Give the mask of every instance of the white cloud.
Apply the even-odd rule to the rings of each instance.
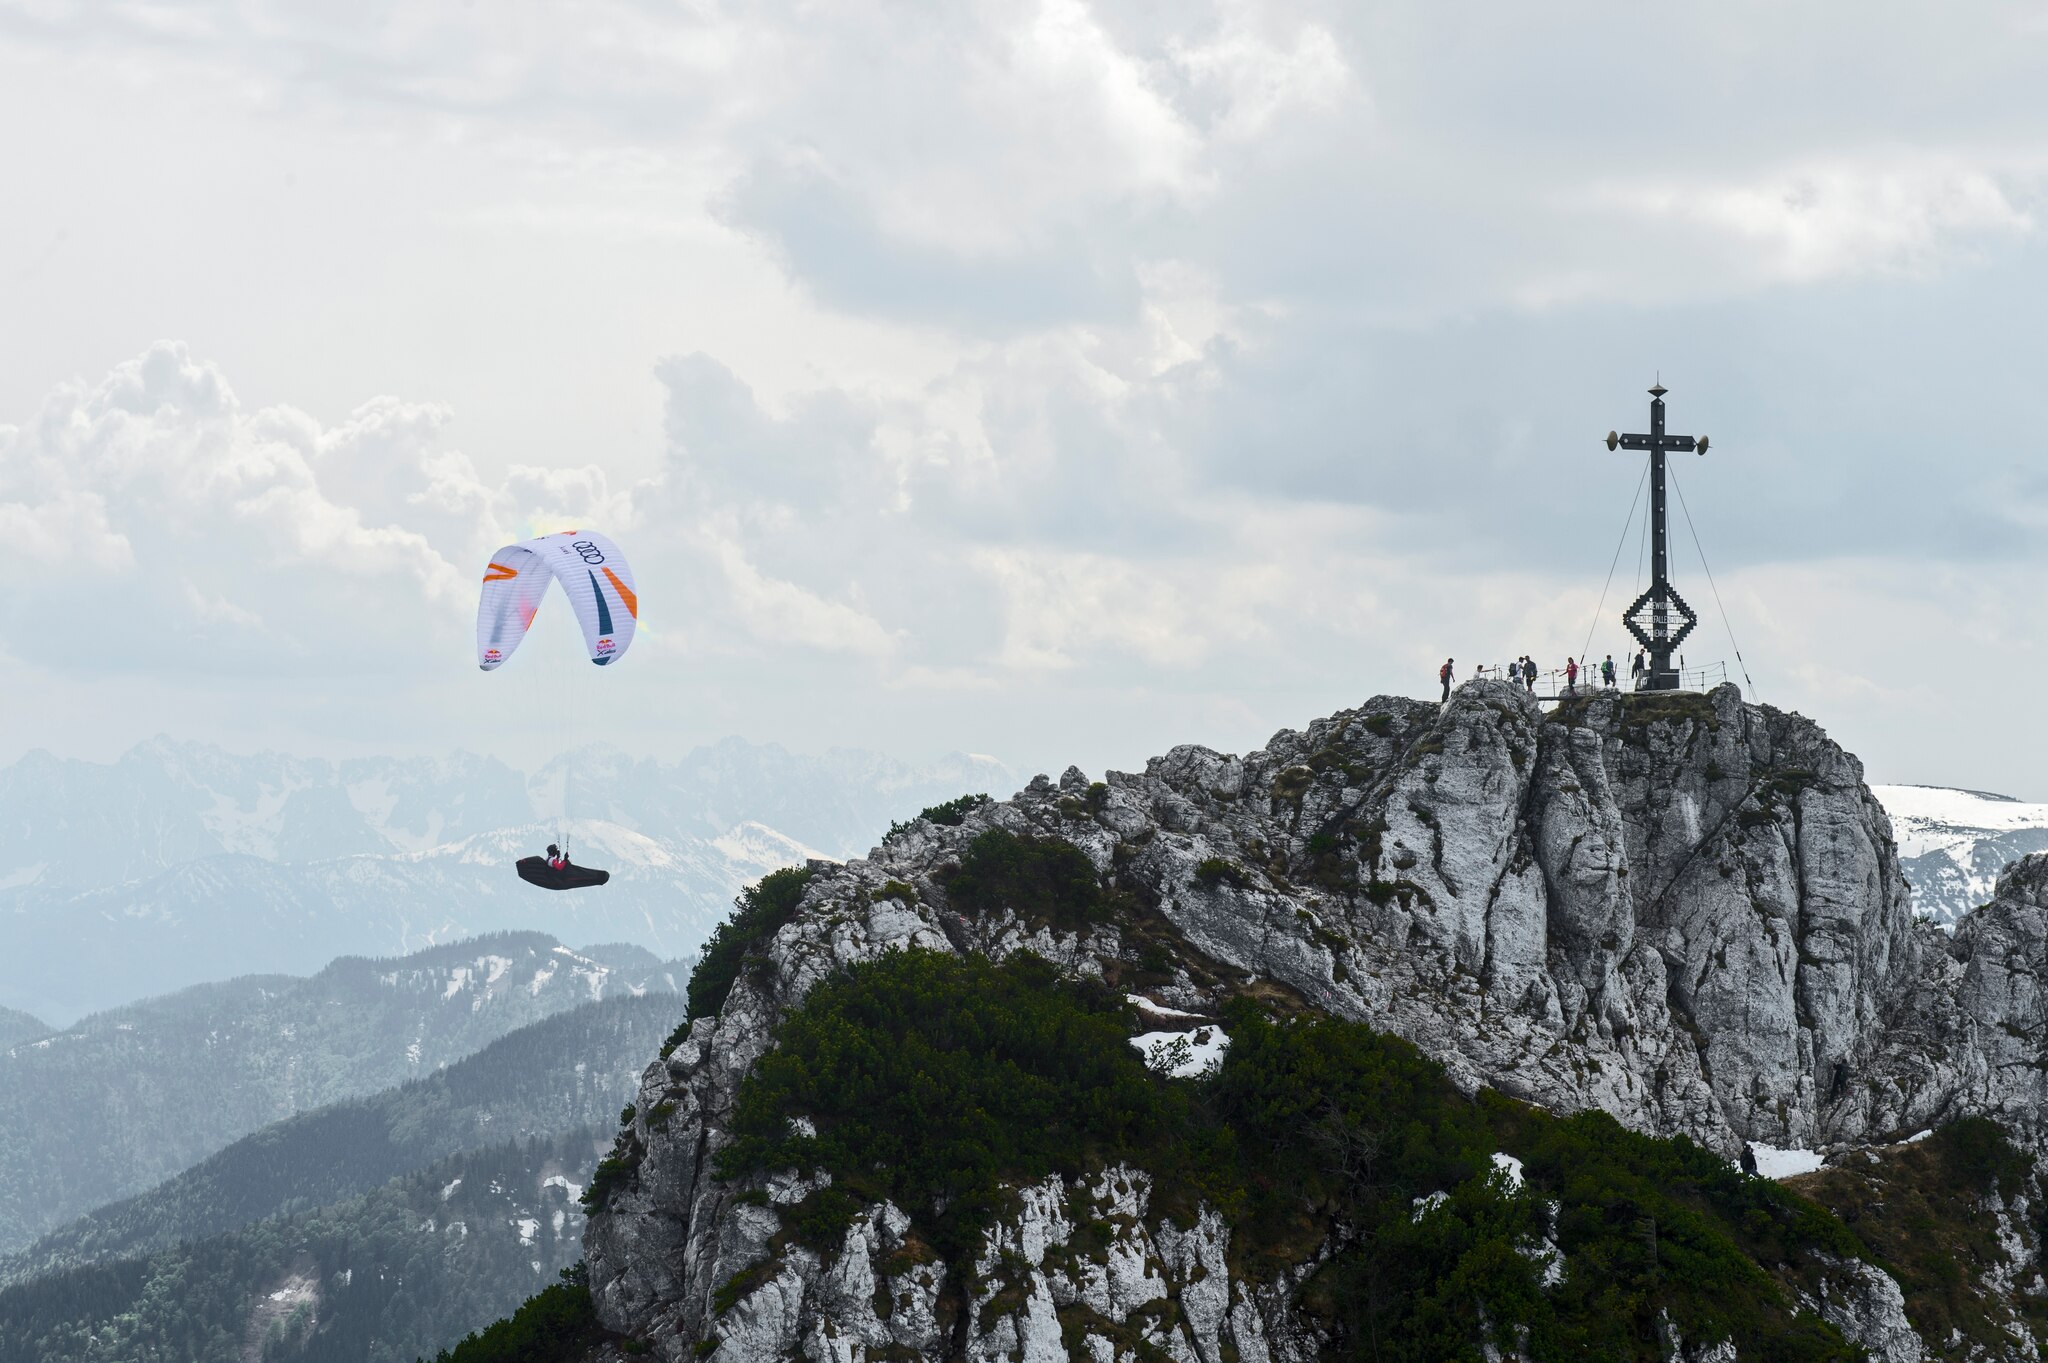
[[[792,582],[767,576],[749,562],[736,544],[717,539],[713,550],[732,594],[731,606],[747,632],[765,643],[809,649],[844,651],[882,658],[892,652],[896,642],[889,631],[856,605],[824,598]]]
[[[903,242],[970,255],[1005,255],[1034,244],[1046,227],[1102,205],[1157,194],[1180,198],[1202,193],[1212,183],[1202,166],[1202,141],[1160,90],[1142,61],[1120,47],[1081,0],[1039,0],[1023,5],[976,6],[971,19],[938,44],[905,34],[915,91],[940,98],[949,115],[934,119],[929,103],[885,97],[879,82],[902,80],[903,70],[878,70],[818,92],[818,102],[803,114],[837,114],[829,124],[800,116],[825,173],[870,202],[880,227]],[[843,117],[878,95],[882,117]]]
[[[1001,585],[1005,606],[1005,631],[997,662],[1004,668],[1026,673],[1074,667],[1080,647],[1131,655],[1157,667],[1189,666],[1200,662],[1210,645],[1209,628],[1198,603],[1187,599],[1157,570],[1101,555],[1037,553],[983,549],[973,551],[972,561]]]
[[[1811,283],[1843,275],[1936,268],[1981,243],[2031,234],[2035,225],[2031,215],[2014,205],[2000,173],[1962,159],[1908,154],[1862,162],[1825,163],[1776,172],[1756,182],[1729,184],[1660,184],[1611,189],[1598,197],[1650,220],[1700,228],[1728,239],[1739,250],[1738,269],[1756,278],[1772,282]]]
[[[1255,6],[1241,4],[1225,15],[1213,33],[1192,39],[1175,39],[1169,46],[1171,59],[1197,87],[1214,91],[1223,106],[1213,125],[1219,139],[1248,144],[1270,133],[1275,122],[1295,111],[1327,111],[1346,98],[1363,98],[1334,35],[1325,26],[1303,23],[1283,38],[1267,33]]]
[[[2008,675],[2035,675],[2023,561],[2047,504],[2025,470],[2034,343],[2011,299],[2038,293],[2041,114],[2009,92],[2038,85],[2031,49],[1973,12],[1872,23],[1846,7],[1772,16],[1676,11],[1638,20],[1506,9],[1453,25],[1435,8],[1215,0],[1182,7],[1062,0],[927,7],[769,4],[304,7],[271,0],[197,0],[175,7],[14,6],[0,13],[0,115],[28,130],[0,153],[9,324],[1,338],[0,527],[27,563],[0,609],[10,652],[190,681],[195,714],[238,678],[351,670],[351,689],[304,684],[306,729],[376,734],[416,710],[456,728],[508,717],[434,670],[463,668],[476,564],[508,539],[588,523],[622,535],[644,579],[646,667],[607,672],[607,705],[640,733],[690,723],[829,742],[878,714],[914,741],[1017,747],[1237,736],[1389,686],[1425,687],[1437,661],[1571,652],[1584,637],[1627,483],[1581,450],[1659,370],[1716,439],[1704,529],[1742,536],[1730,581],[1789,558],[1741,607],[1803,691],[1942,731],[1889,652],[1849,631],[1814,645],[1815,614],[1882,637],[1897,619]],[[1990,584],[1970,611],[1896,607],[1897,577],[1800,575],[1874,556]],[[117,367],[163,325],[205,340],[207,362],[167,345]],[[132,690],[106,709],[155,715]],[[1635,61],[1647,25],[1660,62]]]
[[[48,494],[20,491],[21,501],[0,501],[0,536],[24,558],[35,563],[110,572],[131,567],[135,558],[130,540],[111,526],[103,498],[74,488],[62,488]],[[6,468],[9,457],[7,428],[0,428],[0,469]]]
[[[183,583],[184,595],[198,621],[211,625],[219,625],[241,630],[261,629],[264,625],[261,617],[225,598],[204,593],[187,578]]]
[[[291,665],[348,648],[352,630],[374,635],[386,608],[409,601],[449,615],[466,606],[468,573],[454,567],[443,551],[467,558],[487,519],[473,516],[459,540],[441,542],[366,507],[402,508],[404,481],[420,477],[418,458],[437,422],[397,403],[370,403],[333,432],[289,409],[246,410],[221,374],[174,343],[160,343],[94,385],[70,385],[51,396],[33,422],[0,435],[0,525],[39,550],[21,561],[15,590],[0,608],[26,637],[73,650],[81,665],[94,666],[93,638],[118,636],[127,646],[104,655],[120,670],[142,659],[197,665]],[[223,651],[220,630],[231,625],[244,633]],[[80,579],[82,562],[99,580]],[[266,646],[288,642],[281,657]]]
[[[872,438],[877,411],[808,400],[777,416],[690,366],[671,366],[674,443],[661,470],[618,489],[596,467],[518,468],[494,487],[443,442],[433,409],[379,399],[330,427],[290,408],[245,409],[218,370],[162,345],[105,379],[55,394],[32,423],[0,433],[0,513],[36,526],[88,527],[105,556],[85,574],[31,557],[0,604],[15,664],[61,656],[65,674],[23,684],[104,689],[141,667],[154,703],[132,707],[161,725],[165,685],[227,669],[241,678],[296,674],[286,693],[324,707],[345,693],[384,716],[433,725],[431,744],[492,741],[476,730],[546,693],[537,664],[449,710],[465,670],[473,568],[490,549],[546,521],[606,510],[637,562],[649,631],[636,667],[606,679],[606,731],[661,735],[677,723],[678,693],[717,698],[721,726],[836,741],[850,712],[894,712],[910,734],[934,724],[1062,754],[1127,760],[1190,736],[1233,747],[1379,689],[1421,690],[1446,652],[1466,670],[1528,651],[1551,663],[1580,650],[1598,590],[1568,569],[1606,546],[1553,546],[1512,571],[1395,543],[1400,518],[1375,510],[1156,482],[1165,529],[1148,538],[1073,537],[1053,499],[990,539],[951,510],[986,467],[928,462],[908,484],[882,477],[898,457]],[[2042,622],[1991,581],[1859,561],[1820,561],[1798,570],[1734,570],[1721,583],[1769,699],[1837,716],[1881,772],[1933,779],[1930,739],[1872,736],[1876,716],[1912,712],[1932,734],[1958,686],[1999,685],[1957,658],[2031,658]],[[942,389],[930,416],[1000,469],[1016,452],[999,412],[1044,401],[1046,372],[1028,345],[1010,369],[995,355],[974,366],[981,405],[963,409]],[[1088,387],[1100,418],[1130,436],[1098,447],[1111,486],[1160,458],[1159,381],[1142,376]],[[800,430],[834,453],[810,472],[838,489],[833,497],[785,499],[774,459]],[[1591,654],[1620,649],[1614,598],[1602,614]],[[918,407],[899,402],[889,412],[921,449]],[[1692,661],[1728,656],[1710,618]],[[800,712],[790,711],[788,679],[810,678]],[[719,432],[714,476],[703,476],[710,430]],[[1857,627],[1881,617],[1891,626],[1874,640]],[[1922,676],[1920,650],[1947,661]]]

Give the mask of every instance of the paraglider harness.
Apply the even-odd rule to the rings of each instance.
[[[557,891],[605,885],[609,879],[609,872],[574,865],[563,851],[554,844],[549,844],[546,857],[532,856],[519,859],[515,866],[521,879],[542,888]]]

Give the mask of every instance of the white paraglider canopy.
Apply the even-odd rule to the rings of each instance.
[[[632,641],[637,623],[638,599],[632,570],[615,543],[601,533],[573,529],[505,546],[492,555],[483,579],[477,622],[478,666],[489,672],[507,661],[524,638],[552,582],[560,583],[582,628],[590,662],[603,667],[624,656]]]

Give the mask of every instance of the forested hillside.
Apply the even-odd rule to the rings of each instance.
[[[11,1252],[93,1207],[149,1188],[251,1131],[304,1110],[381,1090],[436,1070],[527,1024],[608,994],[673,991],[678,973],[639,948],[603,948],[604,958],[574,952],[541,933],[483,937],[392,959],[342,958],[311,978],[251,977],[198,988],[88,1018],[64,1032],[16,1045],[0,1057],[0,1253]]]
[[[0,1007],[0,1053],[22,1042],[29,1041],[48,1034],[52,1029],[38,1018],[21,1011]]]
[[[84,1267],[0,1291],[0,1363],[364,1363],[412,1363],[512,1309],[578,1259],[584,1217],[577,1197],[603,1138],[600,1127],[551,1139],[517,1142],[456,1156],[332,1208],[263,1222],[146,1257]]]
[[[144,1194],[95,1210],[0,1263],[0,1286],[97,1261],[135,1256],[278,1215],[296,1214],[350,1198],[458,1152],[606,1123],[628,1102],[647,1057],[674,1026],[681,1010],[674,995],[653,994],[594,1002],[515,1031],[445,1070],[376,1095],[302,1113],[253,1133]]]

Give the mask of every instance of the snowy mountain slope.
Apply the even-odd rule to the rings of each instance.
[[[516,929],[543,931],[578,941],[631,942],[667,959],[690,955],[728,909],[736,889],[770,870],[804,861],[811,851],[767,829],[747,824],[711,842],[654,838],[606,823],[568,825],[572,854],[614,873],[604,889],[554,895],[518,880],[512,864],[561,834],[552,826],[529,824],[479,834],[423,852],[352,856],[299,864],[217,853],[131,884],[64,894],[38,885],[0,892],[0,933],[17,949],[0,954],[0,1000],[60,1020],[210,980],[246,973],[307,974],[342,954],[405,952],[482,933]]]
[[[851,749],[811,758],[730,737],[674,763],[632,758],[614,749],[590,748],[559,756],[529,778],[494,759],[458,752],[444,758],[364,758],[335,762],[264,753],[241,757],[214,747],[159,738],[137,746],[111,765],[59,759],[38,749],[0,772],[0,889],[32,885],[74,891],[130,883],[187,862],[229,853],[282,862],[326,861],[353,855],[423,852],[488,832],[564,816],[604,822],[659,838],[713,840],[742,824],[756,822],[841,859],[865,850],[895,821],[967,790],[1006,794],[1014,774],[993,759],[955,754],[922,767]]]
[[[263,975],[225,981],[89,1017],[72,1028],[0,1052],[0,1253],[7,1253],[90,1208],[152,1186],[249,1131],[310,1108],[379,1090],[435,1071],[528,1024],[608,995],[676,992],[684,969],[631,946],[573,951],[546,934],[524,932],[455,943],[396,958],[345,957],[308,979]]]
[[[2029,804],[2003,795],[1939,787],[1896,785],[1871,788],[1891,819],[1902,869],[1912,887],[1915,910],[1949,927],[1971,908],[1989,901],[1999,872],[2008,864],[2032,852],[2048,850],[2048,804]]]
[[[309,972],[338,954],[398,952],[483,931],[530,927],[582,940],[632,941],[667,957],[693,952],[742,885],[781,865],[866,850],[897,820],[967,791],[1005,791],[1011,774],[992,759],[956,755],[919,768],[871,753],[839,751],[812,758],[731,738],[670,765],[594,748],[559,757],[529,779],[498,761],[458,753],[444,759],[365,758],[333,763],[268,753],[245,757],[157,738],[108,765],[59,760],[39,751],[0,771],[0,934],[18,949],[0,956],[0,1003],[62,1024],[90,1011],[212,979],[254,972]],[[510,866],[566,831],[578,860],[614,871],[602,892],[551,895],[519,883]]]
[[[529,785],[533,806],[544,818],[558,814],[566,797],[570,816],[605,820],[644,832],[712,838],[744,822],[763,824],[839,860],[859,855],[873,846],[893,821],[908,819],[927,806],[969,792],[1005,795],[1015,788],[1016,774],[993,758],[959,753],[916,767],[872,752],[839,748],[820,756],[794,755],[773,744],[759,745],[728,737],[673,764],[633,758],[615,749],[592,746],[557,759],[538,771]]]
[[[522,776],[497,761],[459,752],[446,759],[359,759],[337,763],[265,753],[241,757],[207,745],[158,738],[137,746],[110,765],[58,759],[38,749],[0,772],[0,884],[80,889],[119,884],[209,855],[240,854],[270,860],[316,860],[351,854],[418,849],[531,818]]]

